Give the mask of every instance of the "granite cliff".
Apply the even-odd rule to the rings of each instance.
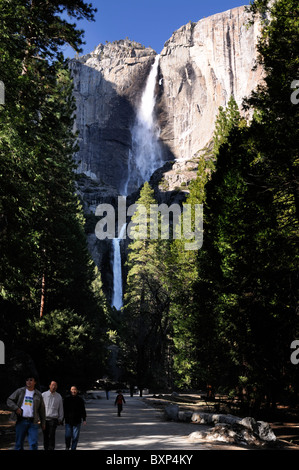
[[[210,142],[213,135],[215,120],[220,106],[226,107],[231,94],[240,106],[244,97],[248,96],[262,78],[262,69],[255,68],[257,53],[256,47],[260,26],[257,22],[248,28],[249,17],[243,6],[183,26],[175,32],[165,44],[160,54],[155,85],[155,114],[161,152],[161,162],[166,164],[155,172],[154,179],[156,186],[161,179],[165,183],[165,196],[163,196],[163,184],[159,186],[159,192],[164,202],[170,202],[169,194],[183,185],[185,190],[190,180],[196,176],[196,154]],[[104,268],[103,284],[111,287],[111,244],[97,240],[94,231],[95,221],[94,212],[97,205],[104,202],[116,203],[118,194],[124,194],[123,189],[133,168],[132,151],[134,144],[133,130],[138,108],[147,78],[157,55],[156,51],[126,39],[112,43],[101,44],[91,53],[70,61],[70,67],[74,80],[74,91],[77,107],[75,128],[78,132],[79,150],[75,157],[78,164],[78,172],[86,174],[79,184],[79,191],[83,199],[85,210],[90,216],[89,248],[97,265]]]
[[[261,70],[252,71],[256,61],[256,47],[259,30],[259,24],[255,23],[252,27],[247,27],[248,17],[244,7],[239,7],[201,20],[196,23],[189,23],[177,30],[166,43],[161,53],[160,66],[160,81],[162,77],[163,91],[160,102],[161,139],[169,148],[177,159],[188,159],[209,142],[213,134],[215,120],[220,106],[226,106],[232,94],[237,102],[241,106],[243,98],[249,95],[252,90],[261,79]]]
[[[251,91],[261,79],[261,69],[253,70],[256,59],[256,45],[260,25],[256,23],[251,27],[247,26],[248,16],[243,6],[183,26],[172,34],[160,54],[159,73],[157,80],[157,103],[156,110],[160,131],[160,140],[163,147],[163,159],[190,159],[211,140],[219,106],[225,106],[232,94],[240,106],[244,97],[249,95]],[[77,103],[76,128],[79,132],[80,149],[76,157],[80,171],[94,179],[111,185],[120,193],[127,172],[132,144],[132,136],[131,131],[137,107],[147,76],[157,52],[127,39],[99,46],[91,53],[71,61],[70,66],[74,79],[74,95]]]
[[[156,54],[154,50],[144,48],[139,44],[126,40],[121,40],[112,44],[100,45],[91,53],[70,62],[70,66],[74,80],[74,94],[77,106],[75,130],[79,130],[79,141],[80,149],[76,157],[79,166],[78,170],[95,179],[113,185],[116,189],[120,189],[124,172],[128,165],[129,152],[131,145],[131,129],[134,119],[136,102],[140,96],[151,65],[155,58]]]

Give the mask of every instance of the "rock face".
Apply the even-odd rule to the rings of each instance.
[[[261,79],[261,70],[252,71],[256,58],[256,46],[259,29],[258,23],[248,29],[246,25],[249,19],[244,7],[239,7],[180,27],[166,43],[160,55],[159,74],[156,87],[157,97],[156,111],[160,128],[160,137],[164,152],[163,160],[190,159],[209,142],[213,134],[215,120],[220,105],[225,107],[232,94],[240,105],[244,97],[248,95]],[[76,128],[79,132],[80,149],[76,157],[80,170],[95,180],[111,185],[120,193],[129,170],[130,151],[132,147],[132,127],[143,88],[156,55],[154,50],[128,40],[121,40],[112,44],[100,45],[91,53],[69,62],[74,80],[74,95],[77,103]]]
[[[258,23],[248,28],[249,17],[243,6],[234,9],[205,18],[196,23],[189,23],[177,30],[166,43],[161,53],[160,66],[160,82],[163,88],[160,98],[160,114],[161,138],[177,159],[185,159],[190,158],[207,144],[213,135],[215,121],[219,106],[226,106],[232,94],[240,106],[244,97],[248,96],[262,78],[261,69],[252,70],[255,64],[257,55],[256,46],[260,27]]]
[[[78,171],[84,173],[93,179],[113,186],[120,192],[125,177],[131,145],[131,129],[135,116],[136,102],[140,97],[147,75],[156,55],[154,50],[144,48],[139,44],[124,39],[113,44],[99,45],[93,52],[75,60],[70,61],[70,67],[74,81],[74,95],[77,105],[75,130],[79,132],[79,141],[80,149],[75,158],[79,166]]]

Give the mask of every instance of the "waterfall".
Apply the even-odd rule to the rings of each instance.
[[[122,227],[118,236],[119,237],[112,240],[113,244],[113,290],[112,305],[118,310],[120,310],[123,304],[123,300],[122,277],[122,273],[121,254],[120,245],[124,232],[126,228],[126,223]]]
[[[149,73],[136,116],[135,122],[132,128],[132,149],[130,152],[128,166],[128,175],[123,188],[123,194],[125,196],[138,189],[144,182],[149,180],[154,171],[163,165],[161,148],[159,142],[159,130],[155,120],[154,110],[156,101],[155,91],[157,80],[159,61],[159,55],[157,55]],[[113,290],[112,305],[119,311],[123,305],[122,272],[120,244],[126,225],[124,223],[117,238],[113,238]]]
[[[159,61],[160,56],[157,55],[150,71],[141,99],[139,107],[137,111],[135,122],[132,128],[132,150],[130,153],[130,160],[128,164],[128,175],[127,180],[124,186],[124,191],[126,195],[140,187],[144,182],[149,180],[154,171],[163,165],[161,147],[159,141],[159,129],[156,122],[154,111],[156,100],[155,91],[157,80]]]

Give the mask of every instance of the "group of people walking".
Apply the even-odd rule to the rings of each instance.
[[[40,421],[43,432],[45,450],[55,450],[55,436],[57,425],[65,423],[65,445],[66,450],[76,450],[80,432],[81,424],[86,424],[86,411],[83,399],[79,396],[77,387],[73,385],[70,389],[70,395],[63,400],[61,395],[57,391],[57,382],[51,381],[49,386],[49,390],[43,393],[36,389],[36,378],[31,376],[26,379],[26,385],[18,389],[9,396],[7,400],[7,407],[13,411],[12,419],[16,420],[16,435],[15,450],[23,450],[26,436],[28,436],[28,442],[31,450],[37,450],[38,446],[38,430]]]
[[[55,437],[57,426],[65,423],[65,450],[76,450],[80,434],[81,424],[86,425],[86,411],[83,399],[79,396],[77,387],[74,384],[70,389],[70,395],[63,400],[61,395],[57,391],[58,386],[56,381],[51,381],[47,392],[41,393],[36,387],[36,377],[32,376],[26,378],[26,383],[24,387],[19,388],[8,397],[7,402],[7,406],[13,412],[12,418],[16,423],[16,435],[15,450],[23,450],[26,436],[27,436],[30,450],[38,450],[38,432],[40,423],[43,431],[44,445],[45,450],[55,450]],[[117,405],[117,413],[120,417],[125,401],[123,394],[118,389],[114,404]]]

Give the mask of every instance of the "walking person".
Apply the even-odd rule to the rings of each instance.
[[[44,440],[44,450],[55,450],[55,435],[58,424],[62,424],[64,416],[63,409],[63,403],[61,395],[56,391],[58,386],[56,381],[51,381],[49,386],[49,390],[42,394],[45,406],[46,416],[46,424],[44,432],[43,430]]]
[[[123,403],[126,403],[123,395],[120,390],[117,391],[118,395],[116,397],[115,401],[115,405],[117,405],[118,413],[118,415],[120,418],[123,407]]]
[[[24,450],[24,442],[27,435],[30,450],[38,450],[38,437],[39,421],[43,430],[45,429],[45,408],[43,398],[41,392],[35,388],[36,386],[36,379],[33,375],[26,379],[26,386],[19,388],[8,397],[7,402],[8,408],[13,411],[12,418],[16,423],[16,435],[15,450]]]
[[[83,400],[78,394],[78,390],[76,386],[72,386],[70,389],[71,395],[65,398],[63,403],[64,407],[65,431],[65,438],[66,450],[76,450],[79,438],[82,419],[83,421],[83,425],[86,425],[86,414],[85,405]]]

